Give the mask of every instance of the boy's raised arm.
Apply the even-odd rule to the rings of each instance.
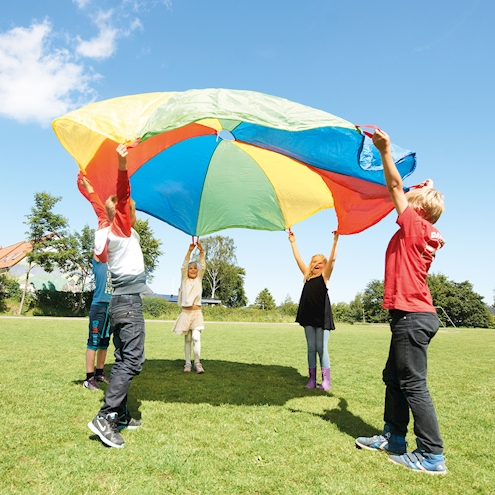
[[[128,151],[126,146],[120,143],[116,149],[118,156],[118,167],[117,190],[117,203],[115,207],[116,214],[112,223],[112,229],[119,231],[126,237],[130,237],[131,233],[130,200],[130,189],[129,180],[127,172],[127,159]]]
[[[390,148],[390,139],[387,133],[377,128],[373,136],[373,142],[379,151],[381,156],[387,188],[391,196],[392,201],[396,210],[399,215],[407,208],[408,204],[403,188],[402,179],[393,160]]]

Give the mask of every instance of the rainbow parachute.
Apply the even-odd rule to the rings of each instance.
[[[325,208],[335,208],[338,220],[338,231],[342,234],[357,233],[376,223],[394,209],[385,185],[380,156],[369,137],[353,124],[331,114],[280,98],[250,91],[214,89],[142,94],[116,98],[88,105],[53,121],[53,128],[61,143],[74,158],[83,174],[87,175],[97,193],[103,200],[115,192],[117,169],[116,143],[127,143],[129,147],[128,164],[132,195],[137,209],[164,221],[190,235],[202,235],[233,227],[267,230],[284,230]],[[392,153],[402,178],[412,173],[416,164],[414,153],[392,146]]]

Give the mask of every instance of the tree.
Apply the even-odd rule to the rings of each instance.
[[[164,253],[160,250],[162,242],[154,237],[154,233],[150,227],[148,220],[137,219],[133,227],[140,236],[140,243],[143,255],[147,281],[150,282],[153,278],[152,274],[158,266],[158,258]]]
[[[288,293],[285,299],[282,303],[279,308],[280,312],[284,315],[296,317],[298,309],[298,304],[294,302],[293,302],[289,294]]]
[[[488,328],[493,325],[493,320],[490,314],[487,306],[483,301],[483,297],[473,291],[473,287],[471,283],[467,281],[458,283],[450,280],[443,274],[432,274],[427,277],[427,281],[432,297],[434,305],[442,307],[452,321],[457,326]],[[443,323],[447,326],[451,325],[450,321],[444,317],[443,312],[439,311],[439,316]]]
[[[94,254],[94,242],[95,230],[86,225],[85,225],[80,233],[76,232],[72,235],[68,237],[67,242],[73,249],[75,253],[74,257],[67,260],[64,267],[62,267],[62,271],[77,276],[77,283],[80,287],[80,291],[83,292],[92,279],[92,262]]]
[[[233,239],[225,236],[215,235],[201,240],[205,254],[206,271],[203,280],[203,296],[208,297],[213,299],[217,298],[221,300],[223,304],[233,307],[243,306],[248,302],[244,292],[244,282],[245,270],[237,265],[237,261],[235,255],[235,247]]]
[[[32,246],[32,251],[27,255],[28,267],[23,294],[21,300],[19,311],[21,315],[28,285],[30,271],[33,265],[41,266],[49,274],[56,267],[62,270],[67,268],[68,260],[74,257],[76,253],[74,246],[70,245],[67,240],[67,236],[68,220],[63,216],[52,211],[54,207],[61,199],[61,197],[55,197],[45,192],[37,192],[34,196],[34,205],[31,209],[31,213],[26,216],[27,220],[25,223],[30,228],[26,233],[28,240]]]
[[[384,282],[375,279],[370,281],[367,285],[362,295],[362,305],[364,313],[364,317],[367,322],[374,323],[382,323],[388,321],[388,312],[384,309],[382,307],[384,292]]]
[[[364,308],[363,303],[363,293],[358,293],[355,297],[353,301],[350,302],[349,307],[350,314],[352,321],[366,323]]]
[[[227,265],[223,274],[222,282],[217,292],[217,298],[221,300],[223,304],[229,307],[244,307],[247,303],[247,299],[244,288],[244,282],[245,270],[239,266]]]
[[[332,304],[332,312],[334,320],[345,323],[354,323],[350,316],[350,311],[349,304],[344,302],[340,302]]]
[[[263,310],[272,310],[276,308],[275,300],[267,288],[265,288],[257,295],[254,304]]]

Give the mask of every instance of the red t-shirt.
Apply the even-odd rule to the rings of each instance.
[[[436,312],[426,280],[429,268],[435,256],[436,251],[442,247],[445,241],[440,233],[432,224],[421,217],[412,207],[408,206],[396,220],[400,228],[393,236],[388,246],[386,253],[383,309],[396,309],[411,312]]]

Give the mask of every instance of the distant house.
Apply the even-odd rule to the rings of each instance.
[[[165,299],[169,302],[177,304],[178,302],[178,295],[174,295],[170,294],[171,295],[154,293],[152,294],[148,294],[156,297],[160,297]],[[216,306],[222,304],[221,300],[216,299],[202,298],[202,305]]]
[[[12,277],[18,280],[21,287],[24,289],[26,273],[28,269],[28,264],[25,258],[32,250],[32,244],[27,241],[22,241],[4,248],[0,248],[0,273],[7,273]],[[53,288],[53,290],[66,291],[77,291],[75,277],[67,276],[56,269],[49,273],[45,272],[41,267],[34,266],[30,273],[28,291],[38,290],[48,288]]]
[[[5,273],[10,271],[10,269],[24,259],[32,250],[32,246],[30,242],[22,241],[7,247],[3,248],[0,247],[0,273]]]

